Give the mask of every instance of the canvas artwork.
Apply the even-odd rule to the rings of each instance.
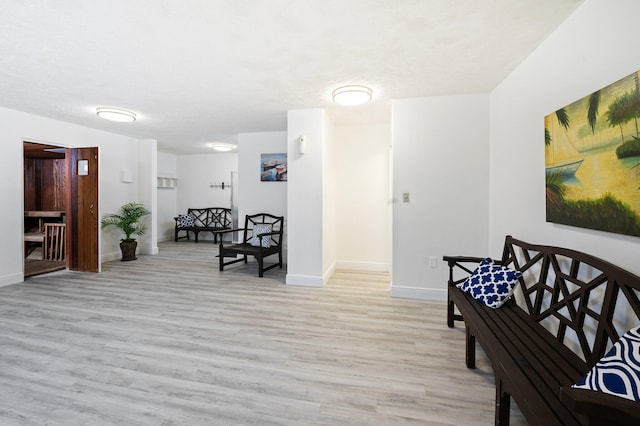
[[[275,154],[261,154],[261,181],[287,181],[287,153],[277,153]]]
[[[545,128],[546,221],[556,223],[640,237],[640,123],[640,70],[546,116],[544,120]]]

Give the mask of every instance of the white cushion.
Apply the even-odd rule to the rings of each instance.
[[[250,244],[253,246],[259,247],[262,239],[262,247],[266,248],[270,247],[271,240],[271,236],[266,236],[261,239],[258,236],[258,235],[272,232],[272,224],[254,224],[252,231],[252,236]]]

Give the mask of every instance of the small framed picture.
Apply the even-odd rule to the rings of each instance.
[[[268,154],[261,154],[261,181],[287,181],[287,153],[270,153]]]

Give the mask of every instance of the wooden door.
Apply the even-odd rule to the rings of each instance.
[[[98,204],[98,147],[90,148],[75,148],[66,150],[67,190],[67,239],[68,245],[67,250],[68,268],[71,270],[93,272],[98,272],[99,268],[98,249],[98,233],[99,229]]]

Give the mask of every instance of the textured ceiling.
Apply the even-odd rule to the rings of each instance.
[[[140,138],[158,139],[159,150],[180,153],[208,152],[208,141],[234,141],[237,133],[286,130],[286,110],[302,108],[326,108],[338,124],[389,120],[391,99],[491,91],[559,25],[582,0],[120,0],[98,1],[76,0],[4,0],[0,17],[0,106]],[[363,107],[336,107],[330,100],[331,89],[346,83],[364,83],[374,90],[374,100]],[[106,122],[94,115],[97,106],[123,107],[138,112],[139,120],[130,124]]]

